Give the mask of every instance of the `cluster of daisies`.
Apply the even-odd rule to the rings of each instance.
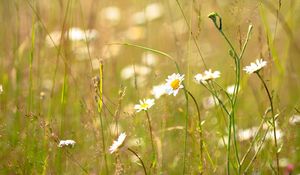
[[[155,98],[159,98],[161,96],[165,94],[176,96],[178,94],[179,90],[184,88],[184,83],[183,85],[184,78],[184,74],[174,73],[173,74],[168,76],[165,84],[158,85],[153,87],[152,94],[153,94]],[[194,76],[194,80],[199,84],[205,84],[215,79],[219,78],[221,73],[218,71],[213,71],[211,69],[204,71],[204,73],[203,74],[199,73]],[[258,60],[258,58],[256,61],[243,69],[246,73],[250,74],[254,73],[258,73],[261,69],[267,65],[267,62],[262,60],[263,59]],[[145,111],[149,109],[155,104],[155,100],[151,98],[152,99],[144,99],[139,101],[139,103],[134,106],[136,112]],[[113,153],[118,151],[124,143],[126,137],[126,133],[121,133],[117,140],[113,142],[112,146],[109,149],[110,153]]]
[[[179,90],[184,88],[184,83],[183,85],[184,78],[184,74],[174,73],[173,74],[168,76],[166,80],[165,84],[158,85],[153,87],[152,93],[156,99],[165,94],[176,96],[178,94]],[[213,71],[210,69],[203,72],[205,73],[201,73],[194,75],[194,80],[199,84],[207,84],[208,82],[213,80],[219,78],[221,73],[218,71]],[[258,58],[256,61],[243,69],[247,74],[258,73],[261,69],[267,65],[267,62],[262,60],[263,59],[258,60]],[[125,142],[125,140],[127,136],[125,132],[123,132],[118,136],[117,140],[113,141],[113,144],[110,146],[109,151],[112,154],[116,152],[121,149]],[[142,111],[146,111],[149,109],[155,104],[155,100],[151,98],[152,99],[146,99],[140,100],[138,105],[137,103],[134,107],[134,109],[138,112]],[[71,140],[65,140],[67,141],[62,140],[59,144],[58,146],[61,147],[72,147],[75,145],[75,141]]]

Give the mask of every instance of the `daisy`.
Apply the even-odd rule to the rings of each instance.
[[[211,72],[213,71],[210,69],[207,71],[207,70],[203,73],[205,74],[196,74],[194,78],[195,78],[195,80],[199,83],[205,83],[211,80],[216,79],[220,77],[220,72],[218,71]]]
[[[256,63],[251,63],[250,65],[245,67],[243,70],[247,72],[246,73],[250,74],[255,73],[259,71],[268,64],[267,63],[267,62],[261,59],[260,60],[258,59],[254,62]]]
[[[126,133],[121,133],[116,141],[113,141],[113,144],[110,146],[109,151],[111,154],[118,151],[121,146],[122,146],[124,142],[126,137]]]
[[[75,147],[73,146],[77,143],[73,140],[60,140],[59,145],[58,143],[58,147]]]
[[[163,95],[166,94],[165,85],[164,84],[160,84],[160,85],[153,86],[151,93],[153,95],[154,95],[155,98],[158,99]]]
[[[139,101],[140,103],[141,104],[136,104],[134,107],[134,109],[138,110],[136,111],[139,112],[143,110],[145,110],[145,111],[151,108],[155,103],[154,104],[154,99],[144,99]]]
[[[0,84],[0,94],[4,93],[3,92],[3,86],[4,85]]]
[[[165,80],[167,81],[165,85],[165,90],[168,95],[174,94],[172,95],[176,96],[180,88],[181,89],[185,87],[182,84],[183,79],[184,81],[184,75],[180,75],[178,72],[177,74],[173,73],[172,75],[168,76],[169,77]]]

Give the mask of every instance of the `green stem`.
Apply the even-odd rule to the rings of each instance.
[[[276,152],[276,162],[277,170],[277,174],[279,174],[279,160],[278,145],[276,133],[276,127],[275,118],[273,102],[271,94],[265,82],[261,76],[258,71],[256,72],[255,72],[261,81],[264,87],[268,97],[270,103],[271,109],[272,120],[273,130],[274,141]]]
[[[186,91],[190,96],[195,104],[197,111],[198,119],[198,123],[199,121],[198,125],[200,132],[199,130],[200,138],[199,136],[200,150],[200,164],[201,168],[202,168],[200,173],[203,173],[203,161],[204,163],[203,158],[203,135],[202,126],[201,122],[202,124],[201,118],[199,106],[195,98],[191,93],[190,91],[186,90]]]
[[[152,149],[153,157],[153,158],[151,166],[152,167],[155,169],[155,162],[156,152],[153,139],[153,135],[152,126],[151,122],[150,117],[147,111],[145,111],[149,127],[150,136]]]
[[[147,172],[143,161],[139,155],[133,150],[131,148],[127,148],[130,152],[134,154],[140,161],[142,165],[145,175],[147,175]]]
[[[186,106],[185,121],[185,133],[184,148],[184,158],[183,171],[183,175],[185,174],[185,172],[186,166],[185,168],[186,161],[187,145],[187,140],[188,128],[187,130],[188,126],[188,109],[189,105],[188,100],[188,96],[184,85],[184,90],[186,102]]]

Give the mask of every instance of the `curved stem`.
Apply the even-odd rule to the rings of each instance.
[[[277,174],[279,174],[279,160],[278,145],[276,133],[276,128],[275,117],[273,103],[272,97],[270,92],[265,82],[259,73],[260,72],[256,72],[257,75],[261,81],[264,87],[268,97],[270,103],[271,109],[272,120],[273,130],[274,141],[276,152],[276,162],[277,170]]]
[[[196,100],[193,95],[192,95],[190,91],[186,90],[186,91],[190,96],[195,104],[197,111],[199,126],[198,126],[200,131],[199,132],[200,136],[199,140],[200,146],[200,152],[201,166],[203,169],[203,137],[202,126],[201,122],[202,124],[201,118],[199,106]],[[201,174],[203,171],[202,169]]]
[[[236,68],[235,71],[236,76],[235,85],[232,103],[232,109],[230,113],[230,123],[232,123],[228,125],[231,127],[233,127],[233,138],[234,142],[235,154],[237,160],[238,166],[238,174],[240,174],[240,162],[238,153],[238,149],[236,136],[235,117],[235,111],[237,99],[238,91],[240,83],[240,58],[234,48],[232,44],[225,34],[221,29],[220,32],[227,42],[234,54],[233,56],[235,63]],[[246,46],[246,44],[245,44],[242,51],[241,56],[243,55],[244,49]],[[231,134],[231,128],[229,128],[229,134]],[[228,173],[230,173],[229,169],[228,171]],[[230,141],[230,138],[227,140]],[[248,41],[248,40],[249,39],[245,40]],[[226,161],[229,162],[229,160]],[[248,35],[247,37],[249,37]],[[228,156],[227,158],[229,158]],[[229,164],[228,167],[229,168]],[[229,150],[230,152],[230,149]]]
[[[147,175],[147,172],[143,161],[139,155],[133,150],[130,148],[126,148],[135,155],[140,161],[142,165],[145,175]]]
[[[184,158],[183,171],[183,175],[185,174],[185,169],[186,169],[185,165],[186,161],[187,147],[187,142],[188,128],[187,130],[188,126],[188,109],[189,105],[188,101],[188,97],[185,86],[184,87],[184,91],[186,102],[186,106],[185,121],[185,133],[184,148]]]
[[[152,166],[155,167],[155,162],[154,164],[155,160],[156,153],[153,139],[153,136],[152,126],[151,122],[150,117],[147,111],[145,111],[146,114],[149,127],[150,136],[152,149],[153,157],[152,163],[151,166],[152,168]]]

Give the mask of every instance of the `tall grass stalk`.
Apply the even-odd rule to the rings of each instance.
[[[35,121],[34,120],[30,121],[31,120],[26,120],[26,126],[25,124],[26,130],[25,128],[26,133],[25,146],[25,172],[29,174],[32,173],[32,165],[34,168],[35,162],[31,162],[31,159],[35,145],[34,142],[34,138],[36,137],[31,137],[31,135],[35,135],[35,133],[31,133],[32,129],[34,128],[35,128],[35,125],[33,125],[33,128],[31,128],[32,124],[30,123]],[[27,102],[27,114],[25,115],[31,116],[31,115],[33,108],[32,104],[33,102],[33,92],[32,88],[33,84],[33,79],[32,66],[34,57],[35,43],[35,18],[33,17],[32,25],[31,30],[31,46],[29,56],[29,92]],[[33,165],[30,164],[33,163]]]
[[[227,154],[227,174],[230,174],[230,149],[231,135],[231,131],[233,131],[233,138],[235,154],[236,159],[238,166],[238,174],[242,173],[241,172],[240,160],[239,158],[236,131],[235,116],[237,108],[237,104],[238,90],[240,85],[241,75],[240,76],[241,69],[241,65],[240,60],[241,60],[243,56],[249,40],[252,30],[253,26],[249,24],[249,26],[246,39],[243,45],[242,52],[238,55],[232,43],[226,35],[223,30],[222,25],[222,19],[218,14],[213,12],[208,16],[213,22],[215,26],[223,37],[229,46],[230,48],[229,52],[230,56],[234,59],[235,67],[235,81],[234,92],[232,98],[231,109],[229,117],[228,128],[228,133]]]
[[[145,165],[143,161],[139,155],[133,150],[130,148],[126,148],[137,157],[141,163],[144,171],[145,175],[147,175],[147,173]]]
[[[195,98],[190,91],[186,90],[188,94],[192,99],[196,107],[198,119],[198,128],[200,137],[199,137],[200,153],[200,174],[202,174],[204,170],[204,165],[203,148],[203,136],[202,123],[200,111],[199,106],[196,99]]]
[[[145,111],[145,112],[147,118],[149,129],[151,143],[152,151],[152,161],[151,166],[154,170],[155,173],[156,165],[156,151],[153,138],[153,132],[152,128],[151,119],[149,115],[148,111]]]
[[[274,141],[276,154],[276,162],[277,170],[277,174],[279,174],[279,158],[278,145],[276,131],[276,125],[275,114],[274,110],[273,99],[269,90],[267,86],[265,81],[263,79],[259,73],[260,72],[256,72],[257,77],[258,76],[262,83],[267,94],[268,99],[270,103],[271,111],[272,122],[273,132]]]
[[[98,112],[100,120],[100,126],[102,141],[102,152],[104,156],[105,171],[107,175],[108,173],[108,167],[106,151],[105,140],[104,128],[103,121],[102,113],[103,105],[103,63],[104,62],[100,61],[99,70],[99,91],[98,108]]]

